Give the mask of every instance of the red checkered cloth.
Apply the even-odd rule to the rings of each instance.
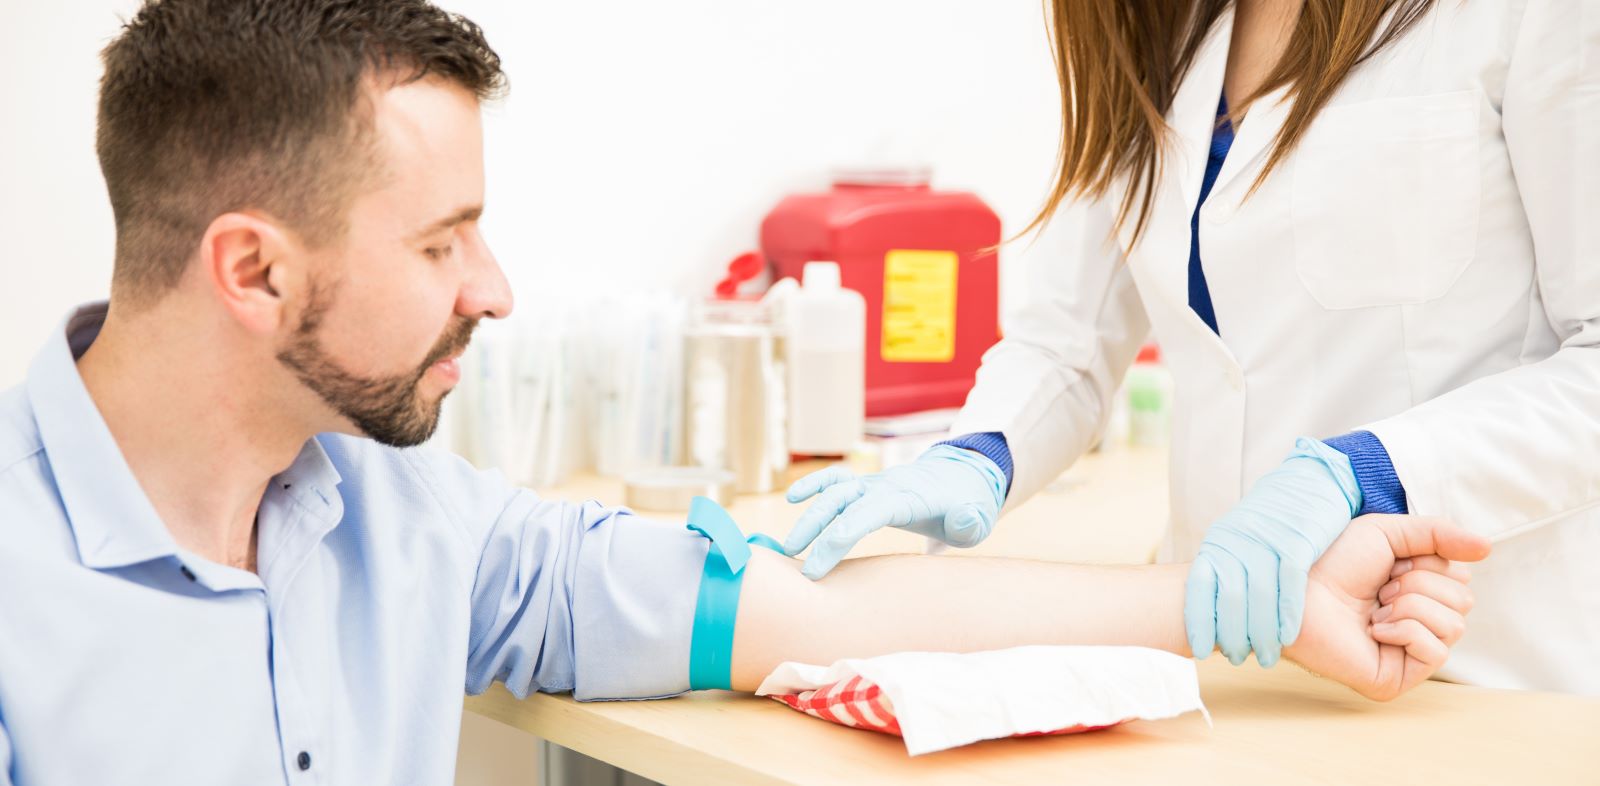
[[[841,725],[901,736],[901,730],[891,700],[878,685],[859,675],[847,679],[795,694],[775,694],[768,696],[806,714]],[[1112,724],[1098,725],[1075,725],[1055,730],[1021,733],[1010,736],[1027,737],[1080,733],[1108,728],[1133,719],[1128,718]]]

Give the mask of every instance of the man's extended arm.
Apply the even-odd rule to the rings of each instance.
[[[1149,646],[1189,656],[1182,615],[1186,565],[1095,567],[997,558],[896,556],[849,560],[820,583],[802,578],[795,561],[758,549],[747,571],[740,603],[732,661],[732,687],[750,691],[783,660],[825,664],[844,657],[868,657],[899,650],[977,651],[1029,644],[1113,644]],[[1471,604],[1464,569],[1445,560],[1474,561],[1487,554],[1487,542],[1435,519],[1409,516],[1367,516],[1354,523],[1313,569],[1302,636],[1285,654],[1312,670],[1336,679],[1373,698],[1389,699],[1419,682],[1441,666]],[[1410,567],[1391,590],[1378,597],[1392,575]],[[1381,608],[1389,609],[1386,620],[1374,629],[1369,620]]]
[[[406,454],[416,481],[460,526],[458,563],[471,590],[466,689],[473,694],[500,680],[519,697],[531,691],[570,691],[581,700],[672,696],[691,687],[691,637],[709,540],[679,524],[642,519],[623,509],[545,500],[449,455],[421,451]],[[744,574],[731,656],[731,686],[751,690],[779,663],[790,660],[826,664],[838,659],[912,650],[973,651],[1027,644],[1139,644],[1187,654],[1182,617],[1183,566],[1095,567],[968,557],[901,556],[847,562],[821,583],[803,578],[796,562],[759,548]],[[1488,543],[1429,518],[1372,516],[1357,521],[1312,570],[1302,636],[1285,654],[1374,698],[1390,698],[1440,667],[1470,605],[1464,574],[1434,556],[1409,559],[1417,568],[1399,579],[1400,598],[1376,599],[1398,556],[1441,554],[1447,559],[1474,560],[1486,553]],[[1367,620],[1382,605],[1391,606],[1393,629],[1368,630]]]

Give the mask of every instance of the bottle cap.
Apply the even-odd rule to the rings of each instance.
[[[758,252],[747,252],[734,258],[727,266],[726,275],[715,287],[715,297],[720,300],[729,300],[738,299],[737,290],[742,283],[756,277],[765,269],[766,263],[764,256]]]
[[[810,261],[804,264],[802,287],[807,290],[818,289],[835,290],[841,287],[841,274],[839,266],[836,262],[828,261]]]

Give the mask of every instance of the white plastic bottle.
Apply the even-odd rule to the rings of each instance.
[[[1129,442],[1135,446],[1152,447],[1167,445],[1169,439],[1174,385],[1172,376],[1163,364],[1159,347],[1151,342],[1142,347],[1135,362],[1126,374],[1123,387],[1129,410]]]
[[[809,456],[846,456],[862,437],[864,416],[865,334],[865,301],[859,293],[842,287],[838,263],[813,261],[805,264],[802,286],[785,297],[783,311],[786,324],[790,403],[789,414],[789,452]]]

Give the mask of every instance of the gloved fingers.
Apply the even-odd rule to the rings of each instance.
[[[786,492],[786,498],[789,503],[794,504],[801,502],[832,486],[857,479],[855,474],[843,465],[834,465],[808,474],[794,482]]]
[[[1473,595],[1466,585],[1439,573],[1413,570],[1402,575],[1380,588],[1378,595],[1378,603],[1386,605],[1398,596],[1409,593],[1415,593],[1427,596],[1462,614],[1468,613],[1473,605]]]
[[[1217,645],[1232,664],[1237,666],[1245,660],[1250,651],[1250,641],[1248,629],[1248,572],[1244,564],[1230,553],[1221,549],[1213,549],[1211,556],[1217,582],[1215,610]],[[1276,598],[1271,602],[1276,609]]]
[[[1420,662],[1430,671],[1435,670],[1443,666],[1449,654],[1449,648],[1419,621],[1415,619],[1403,619],[1396,622],[1382,622],[1372,626],[1372,638],[1381,643],[1405,648],[1406,655]]]
[[[1408,593],[1397,596],[1391,603],[1376,610],[1372,618],[1373,624],[1411,619],[1418,621],[1432,634],[1447,646],[1452,646],[1459,641],[1465,630],[1466,623],[1464,614],[1448,607],[1428,596],[1417,593]]]
[[[866,484],[857,478],[831,485],[821,492],[800,517],[785,539],[783,545],[786,553],[791,556],[798,554],[814,541],[824,529],[849,507],[866,493]]]
[[[1281,597],[1279,581],[1280,573],[1280,560],[1276,554],[1265,552],[1251,555],[1246,574],[1246,621],[1251,647],[1255,653],[1258,664],[1265,668],[1270,668],[1278,661],[1281,653],[1280,634],[1280,615]]]
[[[1396,578],[1412,570],[1424,570],[1444,575],[1463,584],[1471,582],[1471,570],[1467,564],[1454,562],[1435,555],[1422,555],[1396,561],[1391,571],[1390,578]]]
[[[1215,646],[1217,580],[1215,572],[1207,554],[1202,552],[1192,564],[1185,584],[1185,626],[1192,657],[1203,660],[1211,653]]]
[[[1293,560],[1280,557],[1278,583],[1278,637],[1283,647],[1292,645],[1297,639],[1302,626],[1308,575],[1307,569],[1298,564]],[[1259,647],[1257,653],[1258,662],[1261,658]]]
[[[833,569],[863,537],[889,524],[893,517],[894,497],[867,497],[854,504],[832,521],[816,539],[811,552],[802,567],[802,574],[814,580],[820,579]]]
[[[992,529],[993,521],[982,504],[969,502],[958,505],[946,513],[943,523],[943,535],[942,540],[950,545],[963,548],[975,545],[987,537]]]

